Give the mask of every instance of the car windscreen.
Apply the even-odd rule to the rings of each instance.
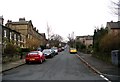
[[[58,48],[51,48],[55,50]]]
[[[74,48],[70,48],[70,50],[77,50]]]
[[[43,50],[43,53],[51,53],[51,51],[49,50]]]
[[[31,52],[27,54],[33,55],[36,54],[40,54],[37,52]]]

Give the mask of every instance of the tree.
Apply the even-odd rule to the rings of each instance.
[[[48,40],[50,39],[51,33],[51,29],[49,25],[48,24],[47,22],[47,28]]]
[[[40,47],[40,40],[39,40],[35,38],[33,39],[27,39],[26,42],[27,47],[31,49],[31,50],[38,49],[36,48]]]
[[[112,4],[115,5],[111,8],[114,14],[117,15],[118,15],[118,20],[120,20],[120,0],[116,1],[118,2],[113,2],[112,0]]]
[[[72,33],[67,36],[69,37],[67,37],[69,41],[68,40],[68,44],[71,46],[69,47],[76,47],[75,42],[74,36],[74,32],[72,32]]]
[[[100,42],[99,48],[100,48],[102,52],[107,53],[109,53],[113,50],[119,50],[120,48],[120,33],[117,34],[117,35],[113,33],[111,34],[106,34],[102,39]]]
[[[113,14],[118,16],[118,20],[120,21],[120,0],[116,1],[118,2],[112,2],[114,1],[110,2],[113,4],[113,7],[109,8],[111,9]]]
[[[94,30],[93,41],[93,47],[95,52],[99,52],[100,50],[99,46],[100,44],[101,39],[108,33],[108,29],[107,28],[103,28],[102,25],[100,29],[98,29],[98,28]]]
[[[81,43],[80,41],[76,41],[75,45],[76,43],[76,49],[82,51],[85,49],[86,49],[86,48],[85,44]]]
[[[55,46],[58,47],[59,46],[59,42],[60,44],[63,39],[62,36],[61,36],[57,34],[53,34],[52,36],[51,34],[50,40],[50,44],[51,46]]]

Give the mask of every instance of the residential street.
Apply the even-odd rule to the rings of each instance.
[[[42,64],[26,64],[17,68],[15,68],[11,70],[7,71],[3,73],[3,80],[103,80],[104,82],[104,79],[102,78],[97,74],[90,70],[87,66],[83,64],[79,58],[74,54],[70,54],[67,49],[66,51],[65,49],[65,51],[59,53],[59,54],[52,58],[48,59]]]
[[[86,81],[91,82],[120,82],[120,0],[35,0],[29,0],[29,3],[27,0],[21,1],[23,0],[1,0],[0,11],[1,9],[0,20],[0,82],[26,82],[57,81],[76,81],[80,82]],[[88,10],[90,11],[88,14]]]

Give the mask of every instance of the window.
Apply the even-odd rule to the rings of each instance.
[[[14,34],[14,40],[16,40],[16,34]]]
[[[20,43],[18,43],[18,46],[20,46]]]
[[[20,41],[20,36],[18,36],[18,41]]]
[[[28,38],[29,40],[30,36],[28,33]]]
[[[12,32],[10,32],[10,39],[12,39]]]
[[[8,37],[6,35],[6,30],[4,30],[4,37]]]

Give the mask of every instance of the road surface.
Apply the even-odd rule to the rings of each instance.
[[[74,54],[70,54],[68,51],[68,49],[67,49],[63,51],[59,53],[59,54],[52,58],[46,60],[46,61],[41,64],[26,64],[14,69],[7,71],[3,73],[3,80],[97,80],[95,81],[101,80],[105,82],[107,82],[97,74],[92,71],[86,66],[82,63],[80,59]]]

